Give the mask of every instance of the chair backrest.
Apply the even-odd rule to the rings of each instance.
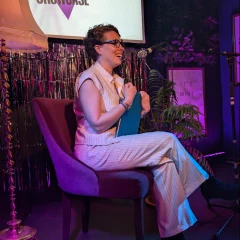
[[[35,98],[32,102],[33,109],[38,123],[45,140],[48,149],[52,159],[58,180],[59,186],[66,192],[74,194],[93,196],[97,196],[99,191],[97,176],[94,171],[76,158],[73,153],[74,141],[76,129],[77,128],[76,119],[73,109],[73,100],[65,99],[36,98]]]

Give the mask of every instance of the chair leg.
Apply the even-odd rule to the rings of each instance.
[[[71,201],[70,196],[66,193],[62,192],[62,199],[63,215],[63,240],[69,240],[70,235],[70,231],[71,215]]]
[[[81,212],[82,218],[82,229],[83,233],[87,233],[88,231],[89,222],[90,210],[90,198],[88,197],[83,197],[82,204],[82,208]]]
[[[136,240],[144,240],[144,207],[143,209],[144,204],[144,200],[142,199],[135,199],[134,201],[133,199],[134,205],[134,214],[135,228]]]

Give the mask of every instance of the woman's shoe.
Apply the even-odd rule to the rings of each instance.
[[[204,182],[201,186],[201,192],[206,201],[209,202],[210,199],[215,198],[227,200],[238,200],[236,199],[240,198],[240,185],[238,184],[228,184],[221,181],[217,179],[210,175],[208,180]]]
[[[160,238],[163,240],[185,240],[183,233],[182,232],[178,234],[171,237],[165,238]]]

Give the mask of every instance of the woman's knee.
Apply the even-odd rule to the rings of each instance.
[[[178,140],[176,136],[177,135],[172,134],[174,133],[166,132],[159,132],[160,134],[159,133],[159,138],[163,139],[164,137],[166,141],[169,142],[173,142],[177,140]]]

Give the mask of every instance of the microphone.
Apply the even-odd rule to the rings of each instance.
[[[138,51],[137,56],[139,59],[145,58],[148,54],[152,53],[153,49],[152,51],[152,48],[147,48],[149,49],[140,49],[142,50]]]
[[[145,58],[147,55],[152,53],[154,49],[158,49],[159,48],[164,49],[165,52],[168,49],[162,47],[167,44],[166,42],[162,42],[160,43],[155,44],[149,48],[145,49],[140,49],[142,50],[138,51],[137,56],[139,59]]]

